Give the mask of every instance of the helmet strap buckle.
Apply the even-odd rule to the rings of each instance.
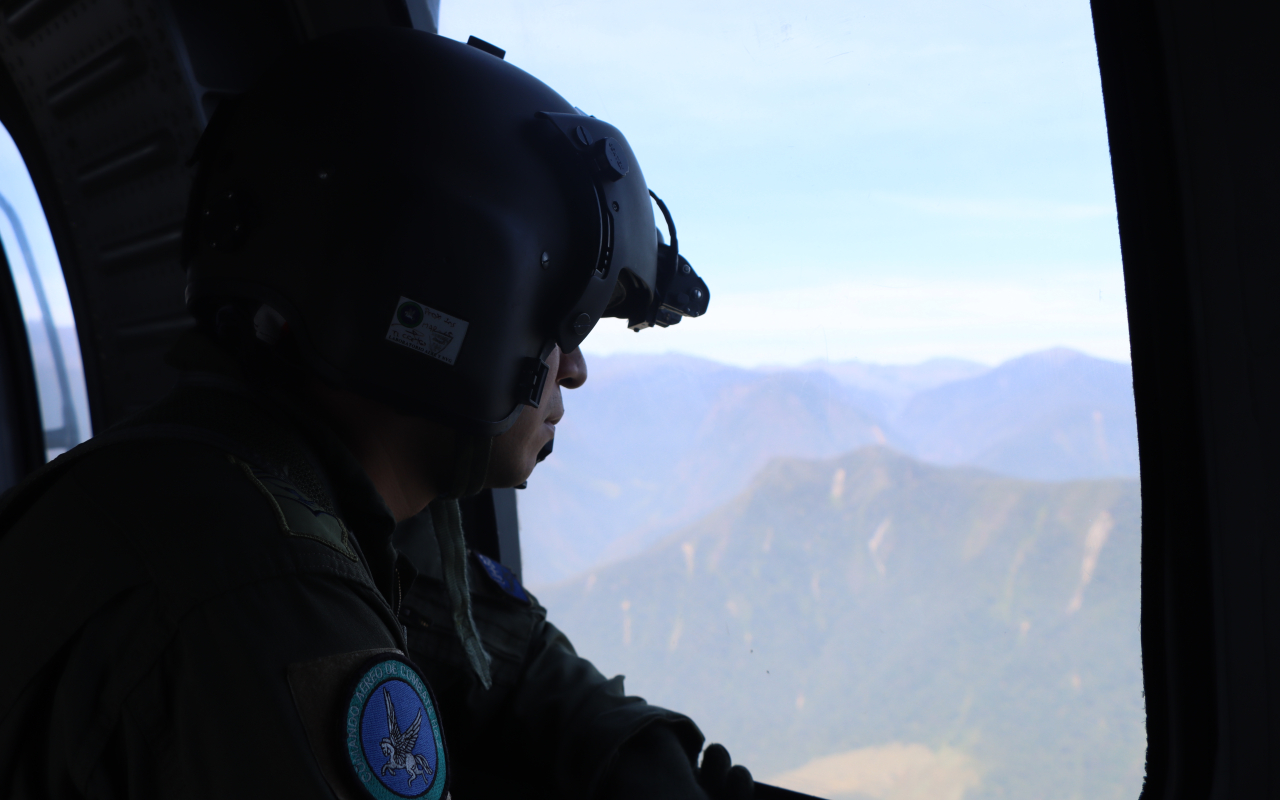
[[[528,405],[538,409],[549,372],[549,367],[541,359],[531,358],[523,358],[516,389],[518,402]]]

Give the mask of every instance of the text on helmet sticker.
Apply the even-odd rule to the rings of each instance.
[[[467,322],[405,297],[400,296],[386,339],[391,342],[404,346],[437,359],[449,365],[454,364],[468,327]]]

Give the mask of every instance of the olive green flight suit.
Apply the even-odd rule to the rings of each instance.
[[[395,539],[420,573],[405,597],[400,616],[409,633],[409,652],[436,690],[454,771],[454,792],[457,797],[589,798],[600,796],[607,770],[626,771],[614,785],[625,784],[624,797],[705,797],[694,781],[692,766],[703,741],[702,733],[687,717],[624,695],[622,676],[607,679],[588,661],[578,656],[566,636],[547,620],[547,612],[531,594],[527,603],[502,590],[479,566],[475,558],[468,558],[473,617],[491,661],[492,688],[486,690],[474,675],[453,624],[440,559],[427,513],[402,524]],[[619,760],[623,748],[641,730],[660,740]]]
[[[359,797],[337,754],[340,697],[359,662],[373,654],[406,650],[405,633],[396,616],[400,592],[414,576],[390,544],[395,521],[358,465],[331,434],[221,378],[207,377],[189,382],[160,406],[66,454],[0,510],[0,792],[4,798]]]
[[[576,653],[534,599],[526,605],[500,590],[469,562],[473,615],[491,661],[492,689],[479,686],[455,631],[432,530],[404,526],[396,536],[413,558],[402,557],[393,543],[394,521],[361,468],[325,426],[246,387],[207,341],[195,341],[181,362],[203,368],[159,406],[73,450],[0,502],[0,797],[358,797],[332,729],[360,658],[380,652],[407,652],[433,687],[447,746],[453,796],[459,800],[504,795],[569,798],[640,796],[701,797],[690,769],[703,737],[688,718],[623,695],[621,678],[607,679]]]

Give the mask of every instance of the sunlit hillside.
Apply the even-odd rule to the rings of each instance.
[[[750,370],[681,355],[588,357],[590,376],[583,388],[566,393],[566,415],[558,427],[554,455],[541,465],[519,498],[526,581],[537,587],[637,552],[736,496],[773,457],[829,458],[868,444],[885,444],[932,463],[979,465],[1012,477],[1054,479],[1137,476],[1137,439],[1129,365],[1060,349],[1026,355],[992,368],[970,362],[938,359],[915,365],[874,365],[852,362]]]
[[[885,447],[872,446],[829,460],[774,460],[738,497],[641,554],[541,592],[552,618],[606,674],[626,674],[628,690],[687,713],[758,775],[832,798],[1132,798],[1141,785],[1144,736],[1139,659],[1139,494],[1136,479],[1106,479],[1050,483],[1013,479],[975,469],[929,466]]]

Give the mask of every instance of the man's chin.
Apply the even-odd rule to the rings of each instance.
[[[540,451],[529,461],[519,464],[502,464],[491,460],[489,474],[486,479],[485,488],[524,488],[535,469],[552,451],[554,438],[546,443]]]
[[[526,465],[516,466],[512,464],[510,469],[505,469],[495,473],[492,469],[486,479],[485,488],[493,489],[500,488],[524,488],[537,465],[535,461]]]

